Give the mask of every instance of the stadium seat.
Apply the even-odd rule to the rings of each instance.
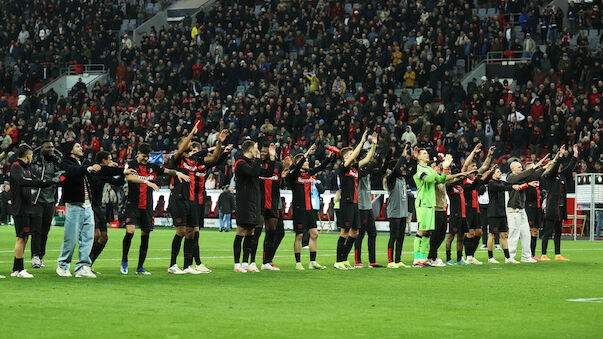
[[[154,14],[156,14],[160,12],[161,10],[161,2],[158,1],[158,2],[154,4]]]
[[[413,99],[418,99],[422,93],[424,91],[420,88],[415,88],[412,93],[411,95]]]
[[[351,15],[352,13],[353,15],[353,7],[351,3],[346,3],[344,7],[345,14],[346,13]]]
[[[465,66],[465,60],[463,59],[457,59],[456,64],[458,66],[466,67]]]
[[[362,82],[356,82],[355,85],[356,91],[357,93],[359,89],[362,88],[363,85]]]
[[[147,15],[153,15],[154,13],[154,4],[152,2],[148,2],[145,7],[145,12],[146,10]]]
[[[491,17],[496,16],[497,16],[498,12],[499,11],[495,8],[489,8],[487,11],[487,16]]]
[[[401,93],[402,93],[402,89],[400,88],[396,88],[394,91],[394,93],[396,97],[400,97]]]
[[[487,16],[487,9],[485,8],[479,8],[477,13],[478,17],[482,18],[486,16]]]

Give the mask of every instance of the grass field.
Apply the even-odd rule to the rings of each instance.
[[[118,270],[124,230],[109,230],[109,244],[94,267],[103,274],[96,279],[59,278],[54,271],[63,229],[52,227],[45,269],[31,271],[36,279],[0,279],[0,337],[170,337],[284,337],[310,338],[321,337],[429,338],[438,337],[509,337],[576,338],[599,337],[603,331],[603,302],[571,302],[566,299],[603,297],[603,243],[563,241],[564,254],[573,261],[513,265],[509,264],[419,269],[359,269],[352,271],[337,271],[332,268],[337,237],[332,234],[320,234],[318,260],[329,268],[324,271],[295,271],[292,249],[293,234],[287,233],[274,261],[283,271],[239,274],[232,272],[232,241],[235,233],[220,233],[213,230],[202,231],[200,243],[204,263],[215,271],[211,274],[176,276],[166,274],[173,230],[159,229],[152,233],[146,268],[153,276],[121,275]],[[0,231],[0,273],[8,276],[12,267],[14,236],[12,227],[1,226]],[[379,262],[385,263],[387,235],[380,234],[377,241]],[[136,266],[139,237],[138,231],[130,252],[130,266]],[[403,261],[411,262],[412,239],[406,238]],[[486,251],[479,251],[477,259],[486,260]],[[305,249],[301,258],[307,266],[308,254]],[[500,261],[504,254],[498,250],[495,254]]]

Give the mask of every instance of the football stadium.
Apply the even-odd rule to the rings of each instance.
[[[595,338],[603,334],[603,171],[602,141],[603,41],[600,0],[353,0],[0,0],[0,189],[0,312],[2,337],[195,337],[228,338],[239,336],[300,338],[383,337],[452,337]]]

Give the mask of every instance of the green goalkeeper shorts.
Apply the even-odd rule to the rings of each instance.
[[[422,231],[426,231],[435,230],[435,211],[433,207],[419,207],[416,209],[418,226],[418,230]]]

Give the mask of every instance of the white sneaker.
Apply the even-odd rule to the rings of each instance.
[[[484,245],[481,245],[480,249],[483,249],[481,250],[487,249],[487,245],[483,244]]]
[[[261,270],[263,271],[266,270],[271,271],[275,271],[276,269],[270,264],[264,264],[261,266]]]
[[[11,277],[26,278],[34,278],[33,274],[28,273],[25,269],[20,271],[15,271],[11,273]]]
[[[2,275],[0,275],[0,279],[5,279],[6,277]]]
[[[235,264],[234,267],[234,272],[241,273],[247,273],[247,270],[242,268],[243,267],[239,264]]]
[[[473,257],[469,257],[467,260],[467,264],[480,265],[482,265],[482,262],[479,261]]]
[[[309,246],[303,246],[302,249],[309,249]]]
[[[31,260],[31,262],[32,268],[41,268],[41,259],[37,256],[33,256]]]
[[[509,259],[505,259],[505,263],[508,263],[519,264],[521,263],[513,258],[507,258]]]
[[[432,265],[436,267],[444,267],[446,266],[445,262],[444,264],[441,258],[438,258],[434,261],[433,261]]]
[[[84,266],[77,271],[75,275],[76,278],[84,277],[85,278],[96,278],[96,276],[91,270],[89,266]]]
[[[501,250],[501,248],[500,244],[496,244],[498,245],[495,245],[495,249],[497,250]]]
[[[241,269],[247,272],[249,267],[249,264],[246,262],[245,262],[241,264]]]
[[[168,273],[173,274],[181,275],[186,273],[180,269],[177,265],[178,264],[174,264],[174,265],[168,268]]]
[[[523,263],[536,263],[537,261],[531,258],[522,258],[521,261]]]
[[[213,272],[209,269],[203,264],[198,264],[200,265],[195,265],[193,268],[198,271],[202,273],[209,273]]]
[[[248,271],[251,272],[260,272],[260,271],[257,267],[256,263],[251,263],[247,268]]]
[[[493,264],[499,264],[499,261],[498,261],[493,257],[488,259],[488,263]]]
[[[184,273],[189,274],[197,275],[202,274],[202,273],[196,270],[191,266],[190,266],[183,270]]]
[[[45,268],[46,266],[45,267],[43,259],[40,259],[40,266],[41,268]]]
[[[63,269],[61,267],[57,267],[56,272],[59,276],[64,277],[72,277],[71,271]]]

